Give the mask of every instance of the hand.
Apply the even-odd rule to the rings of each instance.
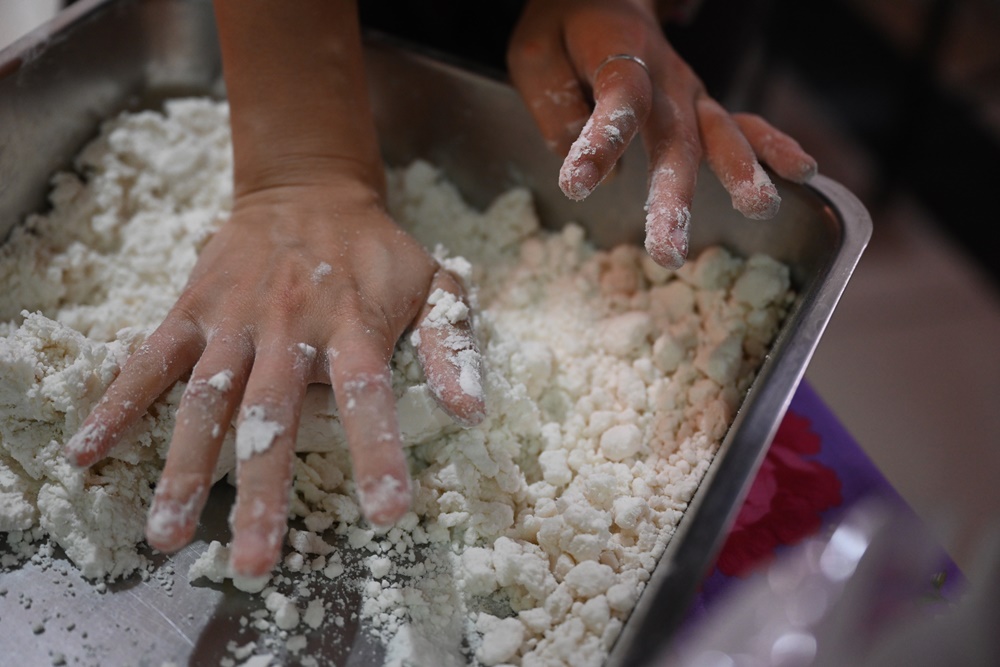
[[[645,246],[654,260],[665,267],[678,268],[688,254],[688,229],[697,173],[703,157],[731,196],[734,207],[750,219],[766,219],[775,216],[781,200],[773,183],[758,161],[758,157],[784,178],[801,183],[816,173],[816,162],[792,139],[753,114],[730,114],[708,94],[698,77],[666,41],[653,0],[533,0],[528,3],[511,40],[508,56],[510,73],[551,149],[566,156],[558,181],[565,194],[576,201],[586,198],[605,178],[638,132],[643,136],[650,167]],[[593,113],[588,100],[594,98]]]
[[[467,318],[454,322],[436,315],[427,298],[440,289],[462,300],[462,285],[386,215],[377,192],[352,178],[334,177],[239,195],[231,217],[205,247],[184,292],[163,323],[132,356],[81,429],[66,445],[67,456],[78,466],[91,466],[109,451],[166,388],[189,372],[165,466],[147,522],[149,544],[168,553],[189,543],[208,494],[223,437],[237,410],[237,499],[233,515],[232,568],[238,575],[255,576],[267,573],[278,560],[286,527],[296,433],[307,383],[332,383],[349,444],[361,508],[372,524],[391,524],[410,508],[410,481],[398,430],[389,362],[399,335],[414,325],[420,333],[417,348],[430,388],[443,408],[463,424],[477,423],[484,413],[475,340]]]

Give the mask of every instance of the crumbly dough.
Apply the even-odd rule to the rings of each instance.
[[[419,162],[389,172],[389,208],[394,217],[471,286],[471,312],[436,295],[440,318],[473,320],[485,361],[481,383],[489,413],[481,426],[462,429],[434,404],[408,336],[400,342],[393,360],[393,383],[415,488],[414,508],[393,528],[376,531],[361,519],[344,436],[329,386],[310,386],[299,436],[292,515],[281,576],[343,578],[348,558],[329,543],[337,539],[363,563],[361,615],[387,648],[386,664],[599,665],[604,660],[683,514],[792,301],[788,269],[766,255],[738,259],[722,248],[709,248],[675,273],[656,266],[639,247],[593,248],[574,223],[552,232],[540,229],[528,191],[514,188],[482,212],[470,208],[438,169]],[[71,469],[59,452],[129,356],[173,305],[204,242],[228,214],[231,197],[227,107],[206,99],[169,101],[164,112],[127,113],[110,121],[77,161],[78,172],[54,177],[51,212],[30,217],[0,250],[0,282],[8,297],[0,310],[0,524],[15,555],[30,553],[32,545],[56,542],[88,578],[112,579],[128,575],[145,564],[138,545],[184,383],[164,394],[107,460],[84,472]],[[302,655],[305,633],[344,622],[315,597],[282,594],[264,581],[240,585],[263,596],[270,618],[256,621],[291,637],[281,650]],[[226,546],[215,543],[189,575],[219,581],[226,577]],[[230,426],[219,478],[235,464],[234,428]]]

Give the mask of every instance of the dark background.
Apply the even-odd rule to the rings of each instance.
[[[796,0],[703,0],[691,22],[664,26],[669,38],[703,79],[708,89],[731,109],[765,112],[768,79],[778,69],[795,78],[842,126],[843,131],[869,155],[873,167],[860,196],[878,225],[880,208],[901,192],[915,198],[1000,288],[1000,253],[994,229],[1000,221],[994,201],[1000,188],[1000,5],[997,0],[835,0],[827,3]],[[362,22],[368,27],[504,74],[504,48],[522,2],[401,2],[389,0],[361,0]],[[837,180],[852,184],[852,174],[831,173],[821,159],[820,169]],[[808,136],[797,136],[805,148],[821,158],[821,149],[810,145]]]

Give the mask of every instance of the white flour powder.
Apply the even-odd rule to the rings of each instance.
[[[393,361],[393,382],[414,483],[414,509],[394,527],[376,532],[361,519],[342,428],[328,386],[310,386],[301,429],[287,555],[270,582],[236,582],[266,600],[261,615],[247,621],[283,641],[233,647],[231,663],[293,653],[302,664],[324,664],[322,656],[303,656],[309,632],[334,632],[345,624],[336,604],[318,597],[313,581],[350,578],[361,596],[360,618],[386,647],[386,664],[599,665],[614,642],[713,456],[791,301],[787,268],[767,257],[735,258],[719,247],[707,250],[674,274],[653,264],[639,247],[596,251],[575,224],[556,232],[541,232],[527,191],[510,190],[484,212],[471,209],[437,170],[423,162],[390,172],[390,212],[447,265],[468,274],[473,291],[471,312],[444,294],[433,294],[434,317],[452,322],[472,317],[484,356],[484,375],[469,382],[484,392],[489,414],[480,426],[462,429],[434,404],[408,337],[400,342]],[[145,566],[137,547],[184,383],[165,394],[107,460],[82,473],[71,468],[59,453],[131,352],[162,319],[179,294],[201,246],[228,212],[231,201],[227,108],[205,100],[176,100],[160,113],[127,114],[111,121],[77,161],[83,176],[55,176],[51,212],[30,218],[0,250],[0,283],[7,298],[0,307],[0,523],[13,552],[8,567],[39,544],[58,543],[87,577],[113,580]],[[261,413],[258,429],[236,443],[231,425],[219,477],[232,467],[236,454],[265,449],[279,432]],[[189,575],[219,581],[226,577],[226,546],[215,543]],[[219,391],[229,390],[231,377],[219,374],[208,382]]]

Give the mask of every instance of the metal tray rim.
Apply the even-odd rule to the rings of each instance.
[[[640,664],[668,642],[681,623],[686,605],[695,592],[704,568],[714,559],[796,389],[805,374],[805,370],[871,236],[871,218],[862,203],[842,185],[820,173],[806,187],[823,200],[840,226],[840,241],[823,270],[800,297],[800,301],[782,331],[782,336],[760,371],[717,455],[640,601],[607,660],[609,666]],[[0,51],[0,78],[14,75],[80,22],[97,18],[98,14],[116,4],[115,0],[80,0],[58,14],[55,18]],[[452,60],[434,65],[474,77],[487,75],[473,67],[465,69]],[[433,60],[433,55],[414,51],[411,57]]]

